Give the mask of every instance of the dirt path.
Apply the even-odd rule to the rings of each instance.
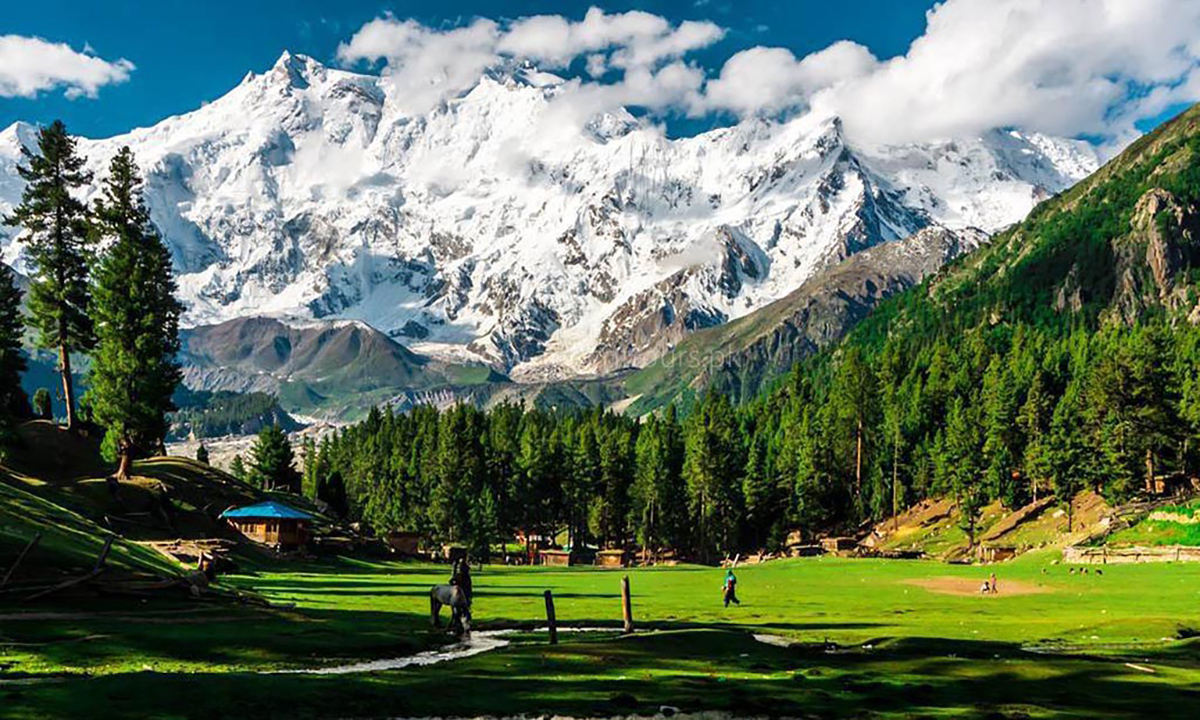
[[[905,584],[914,585],[935,593],[962,596],[977,596],[985,598],[995,598],[1055,592],[1055,588],[1026,582],[997,578],[998,592],[991,594],[980,593],[980,588],[983,582],[983,578],[937,577],[936,578],[905,580]]]

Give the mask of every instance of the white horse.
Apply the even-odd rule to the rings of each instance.
[[[430,591],[431,613],[431,620],[434,628],[440,628],[440,612],[443,605],[451,607],[452,615],[449,626],[452,631],[461,636],[469,635],[471,616],[469,595],[458,585],[441,584],[432,586]]]

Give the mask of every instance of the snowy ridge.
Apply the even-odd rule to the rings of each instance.
[[[145,173],[152,215],[174,252],[188,325],[208,324],[255,314],[297,319],[361,320],[422,353],[484,360],[519,377],[552,377],[648,363],[693,329],[734,319],[785,295],[830,262],[932,225],[993,231],[1021,219],[1038,202],[1095,170],[1097,155],[1084,143],[1015,132],[993,132],[981,138],[899,147],[861,147],[848,142],[838,118],[808,114],[783,122],[752,121],[675,141],[626,112],[592,118],[579,129],[554,102],[562,79],[526,66],[490,70],[471,90],[419,117],[403,114],[381,78],[328,68],[310,58],[285,53],[266,74],[250,73],[236,89],[197,110],[108,140],[83,140],[80,146],[99,175],[119,146],[131,145]],[[0,213],[19,200],[21,183],[14,170],[20,144],[32,143],[31,127],[18,124],[0,133]],[[22,247],[10,229],[0,228],[4,260],[23,270]]]

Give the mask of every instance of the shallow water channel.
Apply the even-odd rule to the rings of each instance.
[[[363,661],[340,665],[315,668],[265,671],[265,674],[300,674],[331,675],[392,670],[418,666],[425,666],[473,656],[508,646],[512,635],[546,632],[547,628],[526,629],[510,628],[496,630],[476,631],[455,643],[439,648],[401,657]],[[606,633],[617,634],[621,631],[610,627],[576,628],[559,627],[558,633]]]

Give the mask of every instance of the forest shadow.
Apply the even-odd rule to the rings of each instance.
[[[77,715],[82,708],[101,708],[91,717],[138,717],[161,714],[183,717],[269,717],[424,716],[548,713],[577,716],[652,714],[666,704],[684,711],[724,711],[736,715],[859,717],[865,713],[958,714],[994,717],[1059,716],[1190,718],[1200,696],[1196,684],[1150,676],[1116,662],[1058,656],[1032,656],[1010,643],[917,638],[888,645],[886,651],[833,653],[810,647],[778,648],[755,643],[745,632],[686,630],[617,639],[563,638],[558,646],[523,644],[467,659],[428,667],[331,677],[213,673],[181,674],[137,672],[6,688],[6,707],[14,716]],[[360,621],[359,613],[347,613],[349,620]]]

